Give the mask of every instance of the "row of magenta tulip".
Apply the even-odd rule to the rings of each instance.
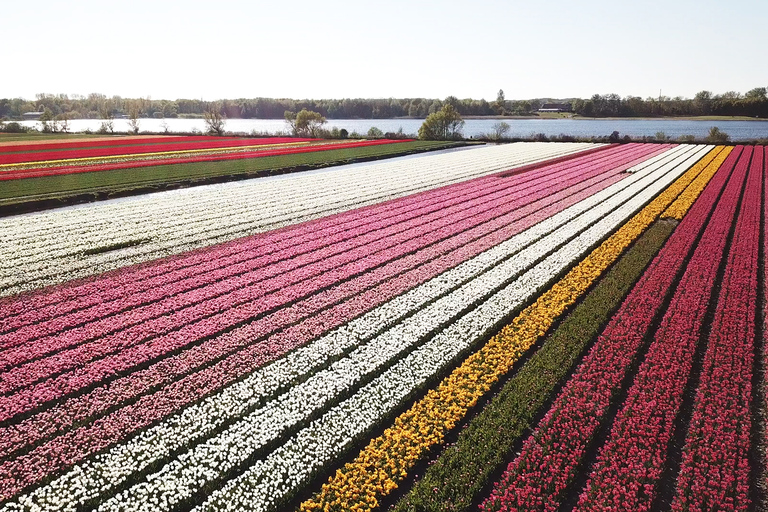
[[[606,418],[623,382],[628,376],[653,322],[686,262],[690,251],[694,248],[730,175],[730,169],[724,168],[718,172],[625,300],[598,338],[595,344],[569,380],[537,428],[526,441],[519,456],[512,461],[483,506],[483,510],[508,510],[518,508],[533,510],[557,510],[569,486],[573,481],[592,441]],[[724,165],[733,165],[734,159]]]
[[[746,510],[750,505],[749,486],[750,479],[749,452],[751,448],[750,435],[753,420],[750,408],[752,389],[758,280],[758,266],[764,171],[764,148],[757,146],[754,150],[740,211],[729,253],[713,321],[709,331],[708,342],[683,453],[680,472],[677,482],[677,492],[672,504],[672,510],[676,512],[717,508],[726,511]]]
[[[390,160],[315,174],[295,173],[278,180],[248,180],[211,187],[199,187],[135,197],[125,201],[93,203],[83,208],[42,212],[24,217],[0,218],[0,230],[4,235],[4,243],[0,248],[0,295],[5,296],[88,277],[166,256],[176,255],[291,225],[489,175],[517,166],[594,148],[591,144],[557,144],[531,143],[477,148],[455,153],[426,155],[416,159]],[[104,250],[115,246],[124,248],[118,251]]]
[[[611,432],[599,455],[580,500],[579,510],[603,511],[618,493],[624,503],[635,510],[646,510],[656,497],[659,481],[667,464],[667,448],[675,432],[675,422],[680,413],[685,389],[690,379],[696,351],[704,334],[702,326],[717,285],[717,277],[735,219],[750,160],[751,150],[737,147],[729,157],[735,163],[735,168],[676,289],[627,397],[614,420]]]
[[[621,258],[546,340],[542,346],[477,417],[460,434],[456,443],[446,449],[405,497],[397,505],[396,510],[468,510],[488,481],[491,475],[501,467],[508,452],[528,428],[539,409],[550,397],[558,383],[569,374],[578,357],[604,324],[648,264],[674,229],[673,224],[668,222],[657,222]],[[689,190],[692,184],[712,177],[712,162],[724,148],[720,147],[711,152],[672,185],[634,220],[645,219],[638,227],[655,218],[671,203],[677,203],[683,192]],[[689,195],[686,200],[688,208],[697,197]]]

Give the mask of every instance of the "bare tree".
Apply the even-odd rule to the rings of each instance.
[[[130,130],[135,134],[139,134],[139,119],[142,109],[141,100],[130,100],[126,102],[126,109],[129,121]]]
[[[105,98],[99,105],[99,115],[103,121],[99,131],[103,133],[114,133],[114,117],[111,106]]]
[[[224,126],[226,117],[222,113],[221,104],[218,102],[209,103],[203,114],[204,120],[209,131],[207,132],[221,136],[225,134]]]
[[[67,133],[69,132],[69,122],[72,116],[72,112],[64,112],[55,117],[60,123],[60,127],[62,132]]]
[[[505,122],[497,122],[492,127],[492,131],[491,138],[495,140],[499,140],[506,137],[511,128],[509,124]]]

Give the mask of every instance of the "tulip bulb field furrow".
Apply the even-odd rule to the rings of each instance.
[[[762,510],[766,458],[756,455],[768,439],[758,426],[768,411],[765,388],[764,294],[766,154],[763,147],[680,144],[513,143],[464,148],[358,165],[197,186],[0,218],[0,511],[276,511],[480,510]],[[185,165],[229,170],[228,164],[422,143],[278,138],[136,136],[0,144],[0,183],[140,171]]]

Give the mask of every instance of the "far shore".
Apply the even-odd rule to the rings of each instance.
[[[517,120],[565,119],[582,120],[588,121],[593,120],[676,120],[699,121],[768,121],[768,118],[759,118],[744,116],[670,116],[648,117],[588,117],[572,114],[562,113],[560,114],[551,114],[524,116],[463,116],[463,119],[495,119],[504,120],[504,119]]]

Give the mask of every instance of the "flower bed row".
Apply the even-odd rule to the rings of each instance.
[[[0,181],[74,174],[88,172],[94,172],[121,169],[133,169],[166,165],[184,164],[258,158],[314,152],[382,145],[399,143],[404,141],[380,139],[327,144],[317,144],[283,147],[279,146],[273,149],[261,147],[252,147],[253,151],[244,151],[235,147],[230,151],[219,151],[213,152],[201,150],[178,152],[173,153],[169,152],[154,154],[146,154],[146,159],[125,158],[121,157],[115,159],[120,161],[104,163],[100,160],[82,161],[82,165],[39,168],[5,171],[0,173]],[[150,158],[150,156],[172,156],[172,158]],[[76,161],[59,161],[71,163]]]
[[[6,143],[0,144],[0,153],[13,153],[67,149],[90,148],[105,146],[127,146],[151,144],[157,144],[219,140],[223,138],[218,136],[161,136],[141,135],[139,136],[120,136],[85,138],[74,141],[63,139],[50,139],[36,142],[28,141],[21,143]],[[226,137],[222,140],[234,139],[231,137]],[[279,140],[276,138],[264,140]]]
[[[167,297],[173,297],[173,302],[184,305],[202,301],[207,295],[200,293],[202,287],[213,284],[235,290],[247,283],[247,274],[259,270],[258,278],[262,279],[382,240],[406,234],[408,229],[420,228],[417,237],[450,225],[457,234],[463,229],[459,222],[485,223],[488,219],[475,220],[488,211],[499,216],[516,210],[519,217],[535,210],[527,206],[535,202],[536,210],[562,198],[558,192],[583,183],[591,185],[619,173],[619,168],[607,175],[605,167],[596,165],[591,169],[571,168],[564,172],[549,173],[526,182],[514,183],[500,180],[478,183],[474,180],[445,191],[442,197],[429,194],[420,202],[409,200],[406,208],[398,208],[397,202],[381,207],[390,215],[378,215],[375,222],[365,222],[371,216],[350,223],[353,227],[340,231],[323,230],[324,223],[316,223],[311,240],[304,242],[301,237],[293,237],[289,247],[271,245],[263,236],[245,239],[228,247],[229,258],[217,258],[215,252],[199,264],[143,281],[141,288],[133,286],[127,294],[120,282],[107,278],[90,287],[105,289],[113,300],[103,300],[95,307],[72,310],[72,305],[82,308],[95,298],[90,297],[67,304],[61,302],[30,311],[27,318],[10,318],[2,322],[2,329],[10,332],[0,336],[0,346],[7,347],[15,346],[121,312],[130,312],[131,318],[112,317],[109,321],[124,327],[175,310],[166,308],[149,316],[142,314],[138,319],[136,308]],[[51,352],[61,340],[51,340],[43,345]],[[193,302],[180,294],[194,292]],[[94,328],[87,327],[92,336],[98,334]],[[9,357],[7,351],[0,354],[0,360]],[[34,358],[33,354],[25,352],[27,359]]]
[[[710,328],[700,381],[693,407],[693,413],[686,436],[676,494],[671,507],[673,511],[704,510],[716,508],[727,511],[746,510],[750,505],[749,487],[750,475],[749,457],[752,420],[751,407],[758,277],[758,265],[764,171],[763,148],[758,146],[754,150],[741,208],[729,252],[714,318]]]
[[[42,151],[8,152],[6,147],[0,154],[0,174],[2,174],[2,168],[18,163],[59,161],[73,159],[81,159],[120,155],[128,155],[220,148],[233,148],[249,146],[280,144],[315,141],[317,139],[298,139],[284,137],[280,138],[216,138],[198,139],[191,141],[181,140],[169,143],[147,142],[130,146],[116,145],[89,147],[60,148],[60,146],[56,146],[56,150]]]
[[[215,386],[226,385],[254,370],[261,364],[357,316],[508,239],[522,230],[514,215],[504,215],[442,242],[386,264],[353,280],[342,283],[323,292],[268,315],[228,334],[216,338],[156,364],[149,368],[98,388],[84,396],[69,400],[18,424],[0,430],[0,453],[7,455],[11,449],[21,449],[54,433],[66,431],[72,424],[90,421],[93,416],[174,379],[184,377],[184,382],[175,383],[167,390],[141,399],[142,404],[160,404],[172,402],[178,407],[187,400],[179,397],[172,398],[185,384],[205,394]],[[590,196],[608,184],[599,182],[546,207],[535,203],[528,206],[536,212],[530,223],[543,220],[562,209]],[[203,371],[188,377],[183,376],[202,367]],[[269,335],[269,344],[258,343]],[[165,406],[158,408],[168,414]]]
[[[431,155],[416,159],[382,163],[313,175],[295,175],[285,179],[231,183],[220,187],[187,189],[114,203],[104,203],[58,213],[52,212],[24,217],[23,227],[17,218],[0,219],[0,225],[9,239],[1,249],[0,294],[4,295],[98,273],[136,263],[209,245],[405,195],[499,171],[519,163],[584,149],[589,145],[567,145],[543,148],[539,145],[518,145],[481,148],[444,155]],[[101,254],[84,254],[88,249],[147,237],[147,233],[151,234],[148,242],[135,247]]]
[[[439,305],[426,310],[418,301],[414,304],[413,299],[436,285],[444,287],[448,285],[448,290],[456,286],[461,282],[453,284],[449,281],[445,282],[445,276],[440,276],[434,283],[408,293],[398,298],[391,308],[393,321],[401,317],[415,306],[421,311],[408,319],[407,324],[423,334],[412,333],[404,327],[399,328],[401,335],[389,339],[396,340],[404,336],[413,343],[420,336],[428,335],[436,327],[429,327],[430,323],[438,322],[444,322],[447,315],[456,315],[451,310],[463,310],[466,306],[468,298],[467,293],[476,294],[488,294],[479,290],[485,286],[498,287],[499,280],[503,283],[511,280],[510,273],[515,274],[540,258],[542,249],[545,253],[553,249],[552,244],[556,247],[582,229],[599,219],[597,227],[588,231],[588,235],[580,236],[567,246],[553,255],[553,259],[548,259],[549,265],[541,264],[531,271],[529,279],[549,281],[552,262],[559,261],[563,264],[567,264],[574,256],[573,251],[584,251],[594,242],[592,237],[602,237],[604,232],[611,229],[611,223],[615,223],[623,216],[625,217],[637,208],[636,201],[644,202],[657,192],[659,188],[663,188],[674,173],[667,169],[663,172],[651,173],[646,173],[646,177],[637,174],[635,181],[640,184],[626,189],[621,181],[618,188],[622,192],[616,193],[617,185],[613,186],[613,190],[598,194],[599,198],[595,200],[599,204],[605,199],[609,200],[594,208],[587,207],[588,213],[579,218],[579,222],[574,221],[569,223],[546,237],[547,242],[542,241],[528,247],[525,251],[525,256],[522,252],[517,257],[505,260],[502,267],[497,266],[493,272],[483,279],[475,278],[447,298],[440,300]],[[119,485],[119,480],[116,475],[136,468],[136,464],[144,464],[147,460],[147,456],[153,457],[172,452],[174,448],[168,448],[168,444],[182,443],[178,446],[189,446],[190,438],[189,432],[185,432],[186,435],[172,434],[168,432],[161,432],[162,428],[168,429],[172,425],[181,425],[175,420],[152,428],[127,444],[117,447],[111,452],[112,456],[128,456],[133,462],[127,465],[125,460],[117,461],[113,459],[110,464],[110,455],[105,455],[96,459],[108,465],[93,470],[94,480],[97,490],[88,491],[102,493],[109,491],[103,489],[103,482],[98,476],[101,471],[107,471],[111,478],[110,485]],[[236,395],[235,403],[228,402],[219,395],[202,402],[212,408],[208,419],[202,419],[191,411],[201,411],[202,405],[192,407],[186,410],[184,414],[188,421],[186,429],[205,429],[212,424],[221,424],[229,414],[235,414],[233,410],[243,406],[244,397],[241,392]],[[78,469],[56,481],[49,487],[43,488],[35,492],[36,499],[48,500],[44,497],[57,495],[57,499],[80,499],[68,492],[63,496],[53,489],[70,489],[73,482],[72,478],[76,478],[77,486],[81,485],[85,478],[82,465]],[[471,312],[469,316],[473,323],[464,326],[461,321],[455,324],[457,329],[465,329],[472,326],[469,332],[475,332],[479,326],[487,326],[487,317],[488,311],[502,311],[495,309],[500,306],[495,300],[485,302],[478,310]],[[361,328],[366,329],[374,334],[381,329],[381,311],[375,311],[366,318],[354,323],[360,327],[355,327],[351,324],[349,334],[355,339],[359,339]],[[411,354],[409,358],[417,353],[439,355],[441,359],[447,357],[449,361],[453,357],[443,351],[445,346],[439,336],[427,341],[431,349],[424,345]],[[532,282],[524,280],[515,286],[510,286],[504,289],[507,298],[529,293],[532,288]],[[15,468],[4,467],[10,480],[12,474],[19,478],[20,473],[26,473],[28,477],[34,470],[20,461]],[[243,382],[259,383],[260,387],[274,381],[262,378],[247,379]],[[447,335],[447,330],[445,336],[452,336],[456,338],[456,343],[463,344],[469,342],[466,334],[458,337],[455,332]],[[488,260],[482,257],[478,260],[459,267],[466,272],[477,266],[479,261]],[[412,364],[417,364],[421,372],[427,371],[428,365],[420,363],[418,359],[409,359]],[[329,346],[327,341],[308,346],[306,350],[316,349]],[[534,242],[542,235],[535,235],[535,230],[528,230],[529,243]],[[294,363],[287,367],[294,371],[302,366]],[[623,205],[612,214],[605,216],[607,212],[619,205]],[[559,215],[560,219],[550,221],[556,225],[566,215]],[[509,251],[512,244],[508,243],[500,245]],[[152,439],[152,443],[142,445],[140,441]],[[264,371],[270,371],[275,365],[267,366]],[[516,243],[520,243],[524,237],[517,237]],[[552,229],[542,228],[545,234]],[[638,194],[638,190],[647,187],[642,193]],[[364,414],[364,410],[360,410],[357,414]],[[497,253],[502,249],[493,249]],[[547,224],[547,220],[540,224]],[[512,270],[517,267],[519,271]],[[138,453],[143,454],[137,458]],[[289,386],[289,381],[284,384]],[[419,375],[418,372],[411,375]],[[35,457],[34,452],[30,456]],[[496,276],[491,279],[491,275]],[[400,303],[400,307],[395,306]]]
[[[675,225],[667,222],[656,222],[634,244],[547,338],[541,348],[500,391],[475,419],[459,435],[456,443],[445,449],[406,496],[397,503],[396,511],[415,510],[454,511],[469,510],[493,473],[500,468],[511,448],[531,426],[531,421],[549,398],[560,381],[568,375],[587,345],[595,336],[672,232]],[[698,177],[723,148],[710,152],[657,198],[622,229],[640,231]],[[696,197],[689,197],[688,207]]]
[[[291,303],[314,292],[401,257],[422,247],[441,240],[499,215],[498,209],[510,204],[508,196],[486,204],[492,210],[474,215],[464,225],[460,217],[453,216],[441,217],[430,224],[385,237],[375,243],[356,247],[345,244],[332,256],[321,251],[312,264],[294,268],[295,259],[286,260],[284,265],[278,265],[273,278],[269,268],[214,284],[214,298],[188,307],[186,297],[170,297],[170,308],[162,302],[147,307],[151,312],[143,316],[141,310],[129,310],[124,314],[35,341],[42,351],[73,345],[79,346],[21,366],[20,361],[36,352],[25,347],[3,352],[17,357],[8,360],[7,367],[15,366],[0,376],[0,391],[10,392],[66,371],[77,369],[76,377],[80,386],[88,384],[84,381],[88,366],[83,366],[95,358],[115,353],[116,357],[98,361],[96,365],[110,370],[121,367],[111,361],[131,359],[131,352],[126,349],[157,336],[164,336],[136,348],[144,360],[163,355],[147,347],[151,345],[175,351],[180,343],[188,344],[195,339],[210,337],[230,326],[235,326],[266,312]],[[537,217],[523,219],[521,228],[528,227]],[[61,390],[66,388],[58,378],[52,386]],[[193,290],[192,295],[199,295],[201,290]],[[125,324],[134,326],[126,329]]]
[[[729,177],[736,158],[731,158],[715,176],[626,299],[598,338],[596,343],[571,377],[540,424],[524,444],[521,454],[510,464],[489,498],[483,504],[483,510],[509,509],[519,507],[535,510],[556,510],[565,491],[574,478],[582,459],[632,366],[655,317],[696,243]]]
[[[634,510],[648,510],[657,494],[657,485],[666,465],[668,447],[674,433],[675,420],[679,414],[685,388],[689,380],[696,350],[702,336],[701,328],[715,290],[717,274],[725,255],[726,244],[737,214],[737,208],[745,181],[752,150],[737,147],[728,158],[738,158],[733,172],[678,285],[625,400],[615,418],[609,436],[601,450],[579,502],[578,510],[602,510],[619,496],[622,502]]]
[[[367,509],[381,497],[389,493],[407,473],[408,469],[432,447],[442,442],[444,434],[452,428],[501,375],[506,374],[522,353],[529,349],[563,311],[579,297],[660,212],[674,196],[664,193],[666,201],[656,200],[606,241],[587,258],[493,338],[486,346],[468,359],[433,391],[397,419],[394,426],[386,430],[384,435],[370,442],[354,461],[337,472],[316,498],[303,504],[304,509],[319,509],[344,510],[356,507]],[[703,155],[698,151],[693,157],[672,162],[675,178]],[[650,200],[655,193],[640,203]]]
[[[287,246],[306,251],[320,246],[330,237],[349,236],[357,231],[369,230],[390,217],[412,211],[419,216],[436,210],[447,204],[445,197],[459,196],[459,188],[467,198],[478,190],[496,190],[507,185],[505,181],[492,178],[474,178],[466,183],[459,183],[311,221],[205,249],[121,271],[114,272],[101,278],[73,286],[66,286],[25,297],[24,301],[5,300],[0,315],[0,332],[7,332],[63,314],[121,298],[126,295],[141,295],[148,289],[164,289],[182,279],[206,274],[231,265],[236,265],[253,258],[270,256],[270,262],[278,259],[281,251]],[[576,154],[568,168],[580,167],[590,161]],[[542,179],[540,175],[532,173],[519,180],[520,184]],[[546,172],[560,177],[563,167],[554,168],[547,166]],[[101,286],[101,279],[110,279],[109,287]]]

